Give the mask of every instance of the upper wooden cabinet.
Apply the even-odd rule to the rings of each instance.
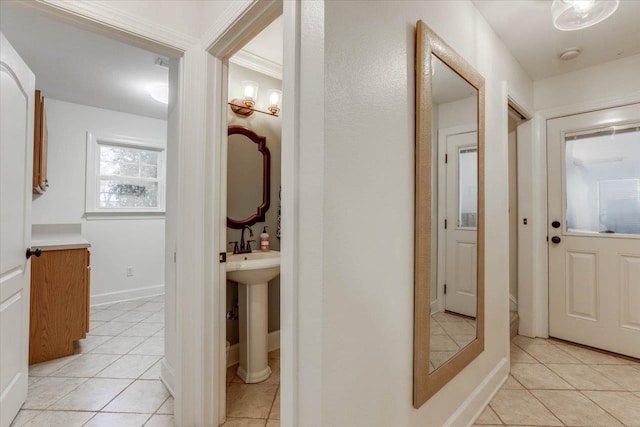
[[[47,171],[47,151],[48,137],[45,108],[45,101],[40,91],[36,89],[35,94],[35,112],[34,151],[33,184],[33,192],[40,194],[44,192],[48,188]]]

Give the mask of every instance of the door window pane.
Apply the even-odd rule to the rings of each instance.
[[[566,223],[568,232],[615,234],[640,234],[640,128],[630,127],[622,130],[599,132],[583,135],[566,137]]]
[[[478,173],[477,164],[477,148],[461,148],[458,153],[459,177],[459,208],[458,227],[465,228],[477,228],[477,193],[477,177]]]

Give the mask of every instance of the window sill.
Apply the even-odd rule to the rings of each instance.
[[[101,211],[99,212],[85,212],[85,219],[89,221],[96,220],[156,220],[165,219],[165,211],[141,212],[115,212]]]

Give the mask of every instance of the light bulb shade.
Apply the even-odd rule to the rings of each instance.
[[[282,99],[282,92],[276,89],[272,89],[268,91],[269,107],[269,111],[273,114],[277,114],[280,110]]]
[[[160,84],[149,87],[149,93],[151,97],[155,100],[164,104],[169,104],[169,89],[167,84]]]
[[[619,0],[554,0],[552,6],[552,13],[553,23],[556,28],[563,31],[570,31],[577,30],[597,24],[612,15],[616,10],[619,4]]]
[[[254,106],[257,98],[258,88],[258,83],[252,81],[246,80],[241,82],[241,85],[243,93],[243,100],[245,104],[250,107]]]

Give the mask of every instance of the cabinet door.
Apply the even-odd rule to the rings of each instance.
[[[32,257],[30,334],[29,347],[29,364],[37,363],[73,354],[74,349],[73,341],[85,337],[86,321],[86,265],[87,258],[86,249],[43,251],[40,258]]]

